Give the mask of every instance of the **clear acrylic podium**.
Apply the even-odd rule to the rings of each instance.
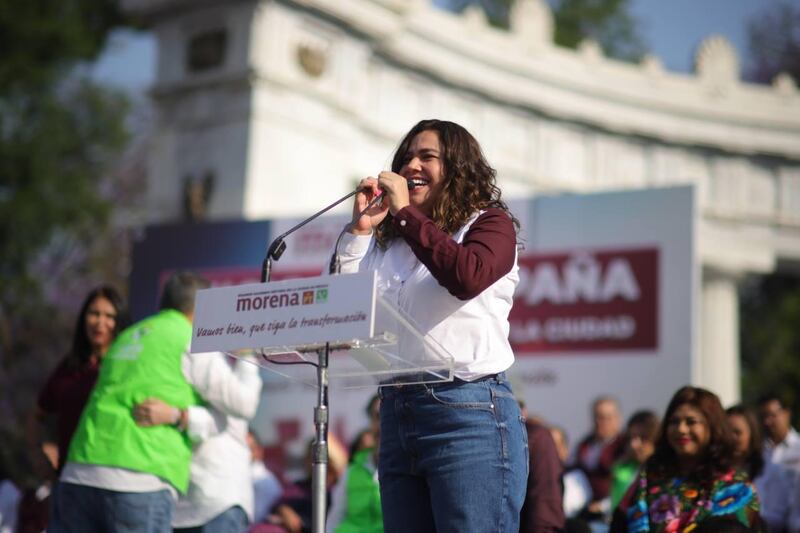
[[[301,362],[316,363],[318,352],[328,345],[329,353],[328,381],[331,388],[371,387],[399,383],[407,384],[452,381],[453,357],[434,339],[421,333],[412,320],[381,296],[376,295],[374,336],[363,338],[335,339],[326,343],[308,343],[286,346],[273,346],[238,352],[230,355],[253,357],[263,368],[313,387],[317,387],[317,375]]]
[[[356,273],[207,289],[198,292],[195,313],[191,352],[218,351],[255,360],[261,367],[317,388],[316,373],[309,368],[316,364],[317,354],[327,346],[329,353],[328,383],[332,388],[373,386],[400,382],[409,383],[452,381],[453,358],[431,335],[420,330],[413,319],[382,296],[378,290],[374,272]]]
[[[380,293],[375,271],[207,289],[197,292],[191,349],[192,353],[221,351],[237,357],[244,357],[271,371],[316,388],[319,403],[313,414],[317,433],[313,474],[313,518],[312,531],[321,533],[324,529],[326,502],[328,387],[338,388],[443,382],[453,380],[453,358],[429,332],[422,331],[409,316]]]

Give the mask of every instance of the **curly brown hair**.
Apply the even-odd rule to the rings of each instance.
[[[689,476],[694,479],[703,483],[711,483],[717,475],[725,473],[732,467],[734,445],[727,418],[719,399],[714,393],[702,388],[690,386],[684,386],[675,393],[668,406],[664,416],[661,432],[655,446],[655,451],[647,463],[647,473],[660,477],[672,477],[680,475],[677,454],[668,441],[668,426],[675,411],[682,405],[689,405],[699,410],[704,416],[708,425],[710,439],[698,465]]]
[[[463,127],[453,122],[431,119],[420,121],[408,132],[400,143],[394,155],[391,168],[392,172],[399,173],[405,162],[406,155],[414,138],[423,131],[432,131],[437,133],[441,149],[440,154],[444,178],[440,193],[434,200],[431,217],[436,226],[447,233],[452,234],[464,225],[477,211],[489,208],[498,208],[507,212],[517,230],[520,222],[509,212],[507,205],[501,200],[501,192],[496,183],[496,171],[488,164],[476,139]],[[384,250],[397,235],[392,222],[392,215],[388,214],[375,230],[375,237],[379,246]]]

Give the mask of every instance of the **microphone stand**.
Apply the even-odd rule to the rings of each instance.
[[[314,410],[315,439],[312,450],[312,523],[311,532],[316,533],[325,533],[325,526],[327,507],[327,490],[328,450],[327,431],[329,418],[328,397],[328,364],[330,353],[330,344],[326,343],[324,348],[317,351],[318,363],[308,363],[317,367],[317,405]],[[321,215],[358,193],[362,189],[357,189],[307,218],[274,239],[268,248],[262,265],[261,283],[270,282],[272,262],[278,260],[286,250],[285,238]],[[337,274],[341,271],[338,256],[338,248],[342,235],[352,227],[353,222],[349,222],[338,236],[329,268],[329,275]],[[356,217],[356,221],[381,200],[382,195],[376,195]]]
[[[272,262],[279,260],[286,248],[284,240],[286,237],[315,219],[321,215],[345,201],[362,190],[356,189],[302,221],[273,240],[267,250],[266,255],[262,263],[261,282],[265,283],[270,281]]]

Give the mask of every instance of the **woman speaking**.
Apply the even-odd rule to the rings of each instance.
[[[526,488],[528,455],[525,429],[520,410],[504,373],[515,360],[508,341],[508,317],[518,279],[516,231],[519,225],[503,201],[495,180],[495,170],[488,165],[476,140],[463,127],[451,122],[427,119],[414,126],[401,141],[389,170],[361,181],[354,207],[354,218],[379,194],[383,199],[356,220],[342,242],[340,257],[343,272],[375,270],[384,296],[412,317],[425,334],[430,334],[455,358],[454,382],[418,385],[382,386],[379,473],[385,531],[489,532],[517,531]]]

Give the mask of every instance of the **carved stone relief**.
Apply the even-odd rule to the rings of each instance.
[[[325,71],[327,60],[327,54],[325,48],[318,43],[302,42],[297,45],[296,51],[298,63],[306,74],[313,78],[319,78]]]
[[[511,30],[527,45],[531,47],[552,43],[554,28],[553,14],[547,3],[542,0],[517,0],[511,8],[510,21]]]
[[[697,50],[695,57],[695,69],[699,77],[712,91],[716,95],[722,95],[728,92],[732,86],[738,83],[740,75],[740,67],[738,55],[732,44],[725,37],[714,35],[703,40]]]

